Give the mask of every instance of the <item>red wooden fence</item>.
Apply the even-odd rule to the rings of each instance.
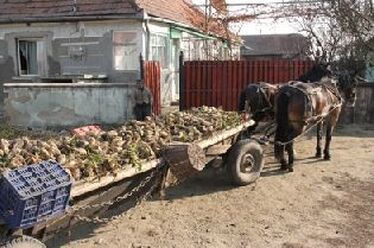
[[[241,91],[249,84],[263,81],[274,84],[285,83],[291,80],[295,80],[312,67],[313,61],[289,60],[250,61],[190,61],[184,63],[181,78],[181,109],[188,109],[192,107],[198,107],[203,105],[219,107],[221,106],[226,110],[237,110],[239,96]]]
[[[161,74],[160,63],[157,61],[144,61],[144,80],[145,86],[149,88],[153,96],[153,113],[158,116],[161,112],[161,81]]]

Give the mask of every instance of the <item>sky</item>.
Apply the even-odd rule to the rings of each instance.
[[[259,19],[261,20],[256,20],[248,22],[239,26],[233,26],[235,32],[239,32],[240,35],[263,34],[279,34],[296,33],[300,30],[295,23],[290,23],[286,20],[279,21],[275,22],[274,20],[270,19]],[[276,1],[282,1],[280,0],[262,0],[264,1],[256,0],[226,0],[227,4],[234,3],[268,3]],[[194,4],[200,5],[201,4],[205,4],[205,0],[192,0]],[[237,12],[239,9],[243,9],[243,7],[230,7],[229,10]]]

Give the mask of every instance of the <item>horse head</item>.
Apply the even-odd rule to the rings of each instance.
[[[338,86],[339,89],[343,98],[347,104],[348,107],[354,107],[356,101],[357,95],[356,90],[357,92],[357,87],[359,80],[359,78],[356,73],[353,73],[347,70],[345,70],[337,74]]]

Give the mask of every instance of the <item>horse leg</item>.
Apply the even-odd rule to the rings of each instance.
[[[276,159],[280,162],[281,166],[281,170],[286,170],[288,169],[287,160],[286,162],[284,151],[285,153],[285,146],[283,145],[277,144],[275,141],[274,147],[275,155]]]
[[[337,108],[331,113],[326,126],[326,140],[324,154],[324,159],[326,160],[330,160],[331,158],[330,150],[330,146],[332,138],[332,134],[335,127],[338,121],[339,116],[341,111],[341,108]]]
[[[320,122],[317,126],[317,143],[316,154],[316,158],[322,158],[322,152],[321,143],[323,132],[323,122]]]
[[[286,145],[286,149],[288,154],[288,168],[289,172],[294,172],[293,166],[294,164],[294,153],[293,142],[290,142],[290,143]]]
[[[331,158],[330,150],[330,146],[332,138],[332,126],[330,122],[328,122],[326,128],[326,139],[324,153],[324,160],[330,160]]]

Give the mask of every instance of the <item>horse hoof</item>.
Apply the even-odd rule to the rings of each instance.
[[[286,171],[288,168],[287,164],[282,164],[280,169],[283,171]]]
[[[331,156],[329,155],[325,155],[324,158],[324,160],[329,161],[331,160]]]
[[[295,172],[294,171],[294,169],[292,167],[287,170],[291,173]]]
[[[322,153],[318,153],[318,151],[315,156],[317,158],[322,158]]]

